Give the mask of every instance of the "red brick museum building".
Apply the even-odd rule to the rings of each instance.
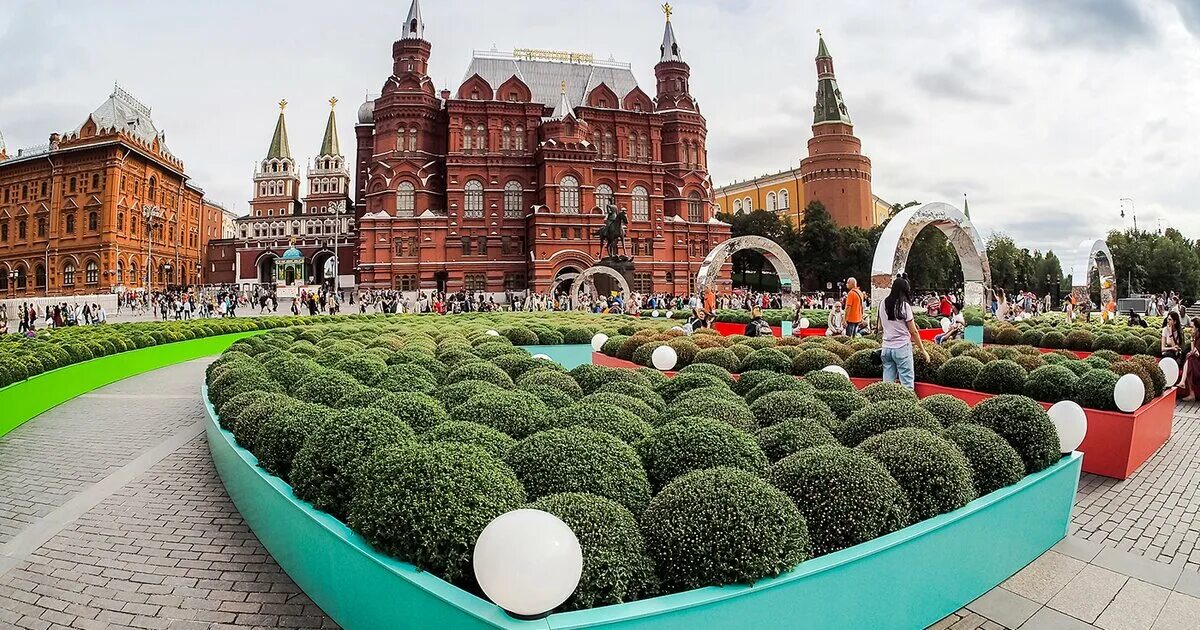
[[[706,122],[689,90],[690,67],[684,62],[668,14],[652,96],[639,87],[628,64],[597,61],[590,55],[521,49],[508,53],[476,52],[457,91],[436,90],[427,72],[431,51],[418,0],[413,0],[401,37],[392,47],[393,71],[376,99],[366,101],[358,111],[355,205],[359,287],[459,291],[548,290],[556,275],[591,267],[602,255],[594,231],[603,224],[605,206],[623,208],[630,219],[626,253],[635,259],[634,291],[689,292],[702,259],[714,245],[730,237],[729,225],[716,220],[706,154]]]

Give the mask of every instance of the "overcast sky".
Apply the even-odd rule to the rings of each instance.
[[[692,67],[691,87],[708,121],[709,168],[716,185],[797,166],[811,134],[817,27],[823,30],[857,134],[873,163],[874,193],[891,202],[946,201],[959,206],[968,192],[972,216],[984,235],[1005,231],[1025,247],[1065,249],[1120,225],[1120,198],[1132,198],[1141,228],[1165,223],[1200,238],[1200,0],[973,0],[968,2],[899,0],[678,0],[673,20],[684,58]],[[288,99],[287,117],[293,155],[304,160],[318,151],[330,97],[336,94],[343,151],[353,160],[355,111],[367,92],[377,93],[391,69],[390,46],[399,35],[410,1],[212,0],[205,2],[0,0],[0,126],[10,150],[46,142],[49,132],[73,130],[108,96],[115,80],[149,106],[170,147],[209,197],[244,214],[248,209],[253,168],[267,150],[281,97]],[[664,18],[656,0],[453,0],[422,1],[435,87],[457,90],[474,49],[546,48],[594,53],[597,58],[631,62],[640,85],[651,95]]]

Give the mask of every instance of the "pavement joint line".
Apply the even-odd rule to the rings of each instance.
[[[171,400],[194,399],[195,395],[175,394],[120,394],[94,393],[81,394],[76,398],[93,399],[106,399],[119,400],[123,399],[132,400]]]
[[[124,486],[202,433],[203,421],[197,421],[152,447],[103,479],[75,495],[71,499],[48,514],[25,527],[0,548],[0,578],[12,569],[25,560],[66,527]]]

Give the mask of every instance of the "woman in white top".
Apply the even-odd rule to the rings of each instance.
[[[923,344],[914,322],[911,306],[911,288],[907,278],[899,277],[893,281],[890,293],[884,300],[878,316],[882,333],[882,347],[881,354],[884,382],[898,382],[911,389],[915,387],[915,374],[913,348],[914,343],[920,348],[926,361],[929,362],[929,355]]]

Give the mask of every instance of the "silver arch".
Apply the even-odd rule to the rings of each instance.
[[[1115,274],[1115,261],[1105,240],[1101,239],[1086,239],[1079,244],[1070,267],[1064,270],[1072,275],[1072,292],[1079,299],[1088,299],[1091,272],[1095,269],[1099,275],[1099,282],[1101,289],[1101,308],[1113,300],[1116,294],[1117,280]]]
[[[719,280],[722,267],[739,251],[751,250],[762,254],[772,266],[780,278],[781,286],[787,285],[798,289],[799,277],[796,267],[786,252],[773,240],[759,236],[741,236],[728,239],[717,245],[705,258],[697,275],[696,287],[698,292],[702,294],[707,290],[714,290]]]
[[[557,292],[560,285],[565,282],[571,281],[578,277],[579,273],[569,272],[568,273],[558,274],[550,284],[549,295],[553,295]]]
[[[991,275],[984,245],[975,227],[961,211],[947,203],[934,202],[901,211],[890,220],[879,240],[872,263],[871,292],[872,302],[878,304],[887,296],[894,277],[905,271],[907,259],[914,241],[923,228],[933,225],[943,232],[954,248],[959,258],[964,278],[964,305],[985,306],[985,289],[991,285]]]
[[[606,275],[616,280],[620,286],[622,294],[627,298],[631,295],[630,287],[623,275],[610,267],[602,265],[597,265],[588,268],[579,273],[572,281],[569,295],[573,309],[578,308],[580,304],[580,295],[584,286],[589,286],[594,294],[596,292],[593,277],[597,275]]]

